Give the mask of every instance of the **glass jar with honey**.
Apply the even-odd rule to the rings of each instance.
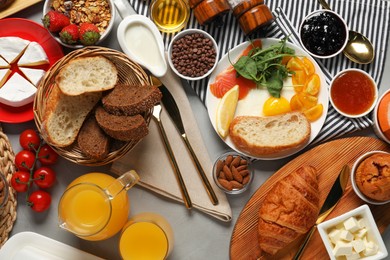
[[[186,26],[190,16],[190,8],[187,0],[152,0],[150,7],[150,17],[160,31],[168,33],[173,33],[179,31]]]

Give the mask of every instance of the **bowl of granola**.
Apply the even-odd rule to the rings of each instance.
[[[115,19],[115,8],[113,0],[46,0],[44,4],[42,21],[43,25],[60,44],[66,47],[75,49],[93,45],[97,45],[106,38],[112,29]]]

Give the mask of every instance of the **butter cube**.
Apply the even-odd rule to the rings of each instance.
[[[359,253],[366,249],[365,243],[361,239],[357,239],[352,241],[352,245],[355,252]]]
[[[364,251],[363,249],[363,253],[366,257],[367,256],[375,255],[377,253],[378,249],[378,244],[377,246],[374,242],[370,241],[366,243],[365,242],[365,247],[366,247]]]
[[[336,229],[342,230],[346,229],[344,228],[344,224],[345,223],[341,222],[336,225]]]
[[[358,222],[355,217],[351,217],[349,218],[343,222],[345,229],[352,233],[353,233],[360,229]]]
[[[351,232],[350,232],[346,230],[341,230],[340,234],[340,238],[344,240],[350,242],[348,241],[352,241],[354,237]]]
[[[345,259],[347,260],[351,260],[360,259],[360,257],[359,253],[353,252],[351,252],[353,253],[349,255],[345,255]]]
[[[333,229],[329,232],[328,236],[330,240],[333,244],[336,244],[337,242],[338,240],[339,242],[340,238],[341,231],[337,229]]]
[[[366,228],[366,224],[364,218],[360,218],[358,221],[358,226],[359,224],[360,229],[365,228]]]
[[[341,256],[350,255],[352,254],[352,250],[353,248],[351,243],[349,243],[342,241],[338,241],[336,244],[335,248],[333,249],[333,253],[336,257]]]
[[[360,229],[356,232],[354,234],[355,238],[359,238],[360,239],[364,237],[367,233],[367,229],[366,228],[362,228]]]

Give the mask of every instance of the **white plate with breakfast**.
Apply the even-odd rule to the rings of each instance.
[[[328,88],[324,74],[314,59],[299,47],[286,41],[285,46],[296,52],[294,58],[283,60],[284,67],[294,71],[294,76],[290,75],[282,80],[283,87],[280,91],[280,97],[274,98],[272,87],[257,87],[254,81],[237,76],[237,71],[230,63],[237,64],[241,56],[247,55],[252,44],[248,41],[239,45],[223,56],[214,72],[210,76],[207,90],[206,101],[209,117],[214,128],[224,142],[234,150],[253,158],[268,160],[284,158],[301,150],[309,144],[319,133],[325,121],[329,103]],[[232,120],[230,120],[228,130],[222,133],[217,117],[217,113],[221,119],[221,109],[217,109],[228,91],[234,92],[232,85],[238,85],[238,99]],[[253,40],[253,44],[256,48],[261,42],[261,51],[276,46],[282,40],[271,38]],[[251,135],[261,133],[265,133],[253,142]],[[292,134],[287,133],[286,129],[292,130]],[[272,80],[265,83],[272,85]],[[279,136],[286,135],[284,139]],[[313,85],[316,90],[313,92]],[[224,111],[231,109],[224,108]],[[265,142],[264,146],[261,142]]]
[[[33,119],[33,100],[36,90],[37,85],[48,69],[58,60],[63,56],[63,51],[59,44],[53,39],[45,28],[37,23],[26,19],[16,18],[8,18],[0,20],[0,26],[2,29],[0,33],[0,83],[2,91],[0,94],[0,122],[11,123],[19,123],[28,121]]]

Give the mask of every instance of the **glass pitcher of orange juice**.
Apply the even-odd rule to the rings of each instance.
[[[95,172],[83,175],[75,179],[67,188],[61,198],[58,207],[59,223],[60,227],[73,233],[80,238],[93,241],[106,239],[114,235],[121,230],[127,221],[129,210],[129,201],[126,191],[139,181],[139,177],[135,171],[129,171],[116,179],[107,174]]]

